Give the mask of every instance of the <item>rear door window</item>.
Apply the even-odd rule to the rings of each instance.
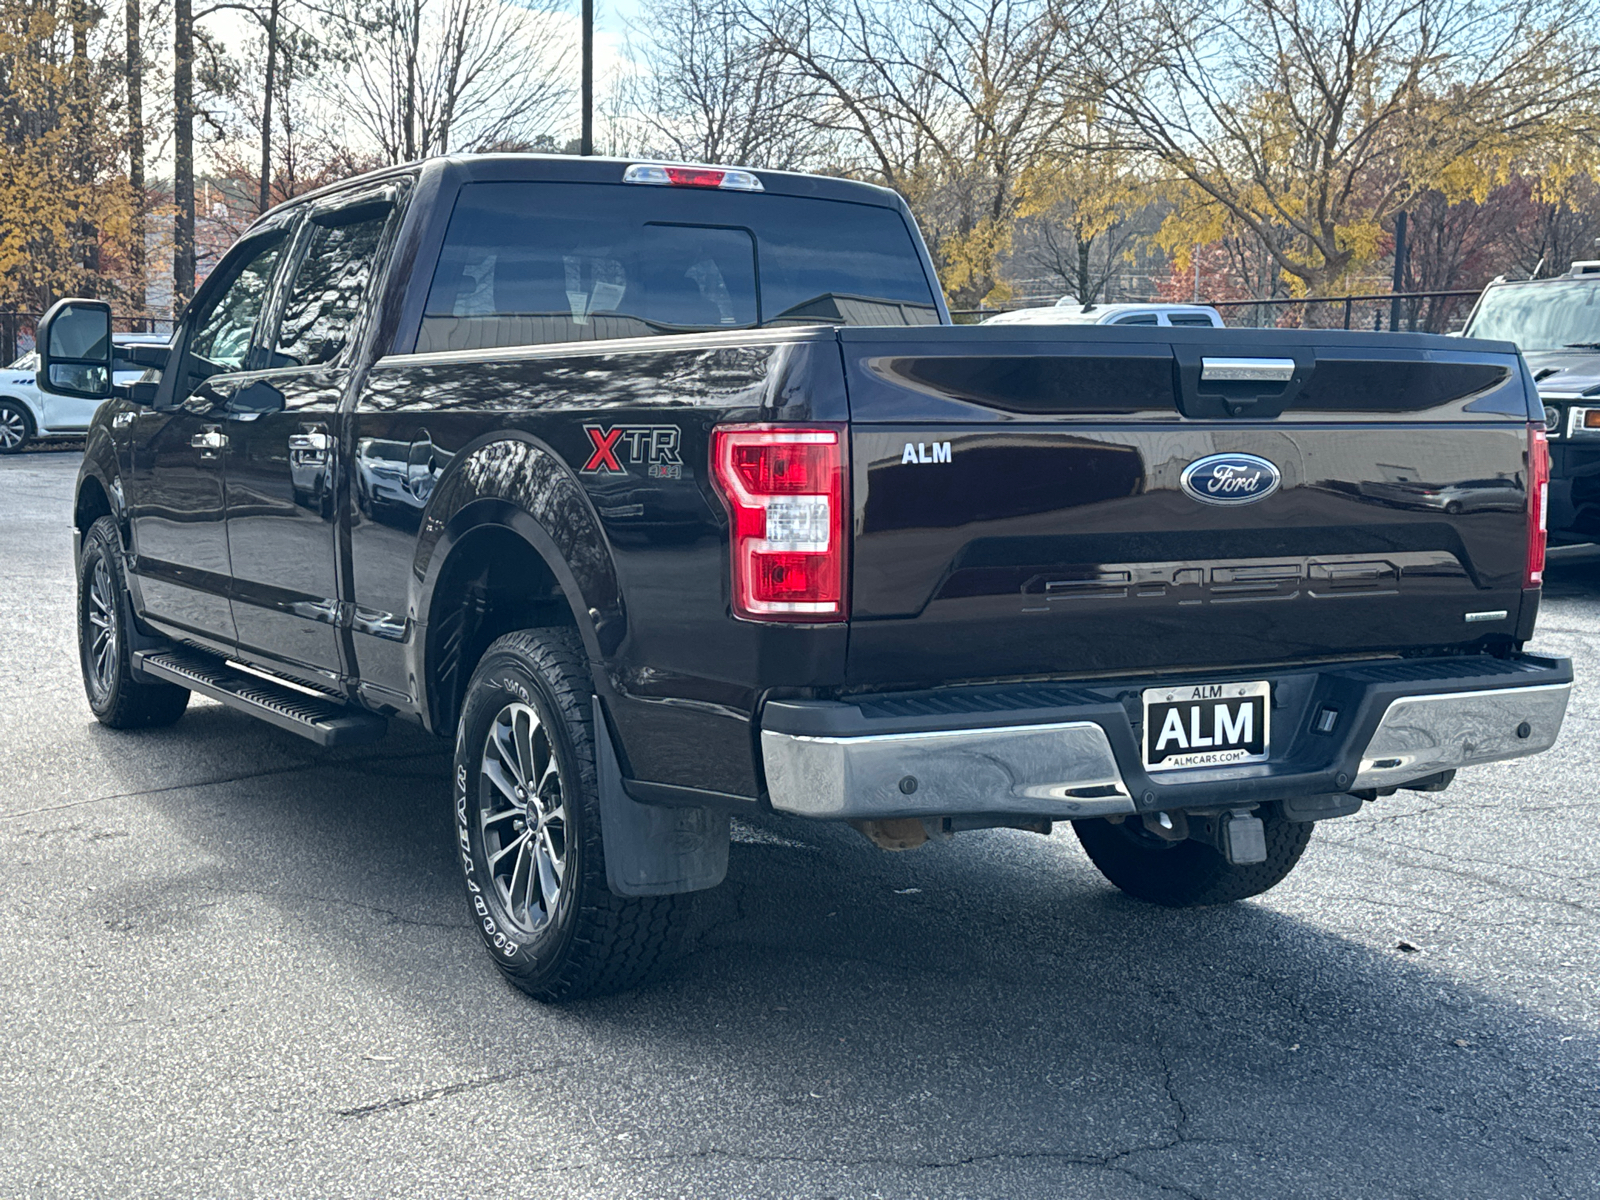
[[[346,347],[376,265],[378,247],[393,206],[389,202],[366,203],[312,218],[305,239],[305,248],[286,299],[274,348],[272,366],[309,366],[332,362]]]
[[[790,197],[620,185],[514,182],[467,184],[460,191],[430,289],[416,350],[424,352],[793,324],[936,324],[939,318],[913,235],[897,211],[868,205]]]

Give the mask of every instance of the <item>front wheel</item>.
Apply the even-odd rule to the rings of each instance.
[[[120,536],[115,519],[107,515],[95,521],[85,536],[78,571],[78,632],[81,668],[87,699],[97,720],[117,730],[173,725],[185,711],[191,694],[188,690],[163,682],[141,680],[133,674],[128,623],[131,619],[120,555]]]
[[[1265,862],[1241,865],[1231,864],[1221,852],[1196,840],[1166,841],[1147,831],[1137,816],[1115,823],[1102,818],[1073,821],[1074,831],[1092,862],[1111,883],[1135,898],[1171,907],[1191,907],[1228,903],[1264,893],[1282,881],[1299,861],[1310,840],[1313,823],[1287,821],[1275,806],[1267,806],[1255,812],[1265,825],[1267,856]]]
[[[31,415],[25,406],[13,400],[0,400],[0,454],[14,453],[22,450],[33,437],[35,432]]]
[[[569,628],[545,628],[507,634],[489,646],[469,683],[457,737],[454,779],[458,844],[472,917],[495,964],[510,982],[540,1000],[557,1001],[626,989],[642,981],[671,954],[678,904],[676,896],[621,898],[609,889],[601,837],[594,738],[608,735],[593,728],[592,690],[582,644]]]

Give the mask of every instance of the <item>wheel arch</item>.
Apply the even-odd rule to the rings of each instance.
[[[418,632],[412,647],[424,718],[434,731],[448,730],[455,722],[468,679],[487,646],[501,634],[539,625],[569,625],[577,630],[592,665],[614,653],[624,634],[625,618],[614,561],[599,521],[575,475],[549,447],[527,435],[502,432],[464,447],[438,482],[423,517],[413,566]]]

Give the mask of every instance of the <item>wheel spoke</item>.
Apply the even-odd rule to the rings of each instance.
[[[510,722],[497,721],[490,741],[505,768],[511,772],[518,784],[525,782],[518,756],[513,733]]]
[[[483,774],[503,795],[512,807],[507,811],[522,812],[526,811],[526,803],[517,796],[519,782],[510,777],[505,766],[486,757],[483,766]],[[505,813],[495,813],[493,819],[497,819]],[[485,820],[492,819],[486,815]]]
[[[564,882],[565,863],[555,848],[550,825],[540,831],[540,845],[544,855],[547,856],[557,883]]]
[[[553,856],[549,853],[547,844],[542,837],[540,844],[535,851],[539,887],[542,898],[542,905],[547,915],[553,916],[559,899],[560,883],[555,867]]]
[[[507,885],[507,906],[515,918],[519,893],[524,895],[523,906],[526,911],[526,893],[533,873],[529,841],[525,838],[518,846],[518,853],[511,877]]]
[[[518,777],[524,786],[531,786],[536,771],[532,744],[538,725],[537,718],[531,708],[520,706],[514,710],[513,725],[518,763]]]
[[[500,850],[489,856],[491,870],[495,869],[506,856],[520,849],[529,837],[529,831],[525,830]]]

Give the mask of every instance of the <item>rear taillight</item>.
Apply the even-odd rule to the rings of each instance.
[[[1528,469],[1529,485],[1528,508],[1528,545],[1524,587],[1541,587],[1546,556],[1548,497],[1550,470],[1549,448],[1546,431],[1539,423],[1529,423]]]
[[[737,616],[753,620],[821,622],[845,620],[848,614],[845,586],[845,447],[840,430],[764,425],[735,425],[716,428],[711,442],[712,478],[730,514],[733,610]]]

